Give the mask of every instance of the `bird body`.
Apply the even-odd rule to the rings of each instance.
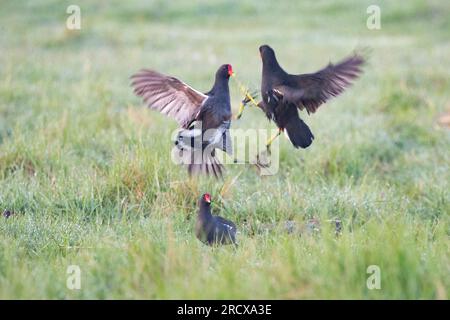
[[[229,87],[228,80],[232,71],[227,66],[225,71],[224,66],[217,71],[214,84],[210,91],[204,94],[208,97],[203,104],[197,117],[197,120],[204,121],[203,130],[213,129],[220,127],[223,123],[231,120],[232,113],[231,112],[231,107]]]
[[[231,121],[231,108],[228,81],[232,73],[232,65],[224,64],[216,72],[214,85],[210,91],[204,94],[194,89],[176,78],[164,75],[152,70],[142,70],[131,77],[135,94],[142,97],[149,107],[175,119],[181,127],[176,144],[181,152],[183,159],[189,159],[188,166],[188,173],[193,174],[202,173],[208,175],[212,175],[217,178],[222,175],[222,166],[215,156],[215,149],[218,148],[231,153],[231,139],[223,139],[227,136]],[[197,123],[201,129],[201,135],[196,134]],[[194,138],[201,138],[200,143],[194,143]],[[183,140],[187,141],[178,145]],[[224,140],[227,140],[225,145]]]
[[[230,244],[236,244],[236,235],[237,227],[233,222],[218,216],[212,215],[211,210],[211,199],[209,194],[204,194],[199,201],[199,208],[195,230],[196,236],[200,241],[206,244],[211,245],[219,244],[223,245]]]
[[[361,71],[360,66],[364,63],[364,59],[357,55],[350,57],[335,65],[330,64],[326,67],[316,73],[295,75],[287,73],[279,64],[276,58],[274,50],[266,44],[259,48],[263,64],[262,71],[261,92],[262,100],[258,105],[265,113],[269,120],[273,120],[280,130],[284,131],[294,146],[295,147],[307,148],[312,142],[314,137],[310,129],[299,116],[298,110],[306,109],[308,113],[314,113],[320,105],[324,103],[329,99],[343,92],[345,88],[351,84],[351,80],[357,77]]]
[[[216,73],[215,81],[213,87],[205,94],[207,98],[203,103],[201,108],[195,119],[196,123],[185,130],[181,131],[178,136],[178,140],[184,142],[177,145],[184,153],[186,146],[195,152],[188,153],[189,162],[188,167],[188,171],[190,175],[195,175],[201,173],[214,176],[218,178],[222,176],[223,167],[218,161],[215,156],[216,149],[232,154],[231,139],[229,131],[232,117],[228,80],[232,73],[231,66],[227,65],[223,65]],[[196,129],[196,124],[200,124],[201,136],[193,137],[188,132]],[[200,137],[201,140],[194,141]],[[189,137],[186,140],[185,136]]]

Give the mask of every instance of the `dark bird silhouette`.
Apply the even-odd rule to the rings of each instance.
[[[207,193],[202,195],[199,201],[199,208],[195,232],[198,239],[204,243],[209,245],[222,244],[222,245],[229,244],[236,244],[236,233],[237,229],[235,224],[232,222],[219,216],[212,215],[211,210],[211,195]]]
[[[262,45],[259,49],[262,62],[262,76],[261,89],[262,101],[257,104],[265,113],[269,120],[273,120],[279,128],[279,133],[268,141],[267,148],[283,130],[295,148],[306,148],[311,145],[314,137],[310,129],[299,116],[298,110],[306,109],[308,114],[313,113],[324,103],[343,92],[350,85],[352,80],[358,77],[362,70],[361,68],[365,61],[363,57],[356,54],[347,58],[336,64],[330,64],[317,72],[308,74],[292,75],[283,70],[276,58],[274,50],[269,45]],[[249,103],[248,98],[242,103]]]
[[[14,215],[14,212],[9,210],[4,210],[3,215],[5,218],[8,218]]]
[[[156,110],[176,120],[182,129],[178,135],[176,144],[184,163],[188,165],[188,174],[196,174],[201,173],[213,176],[217,178],[222,176],[223,167],[216,157],[214,149],[220,149],[231,154],[231,139],[229,139],[229,131],[231,120],[231,112],[229,88],[228,81],[233,72],[231,65],[225,63],[216,72],[214,85],[210,91],[206,93],[199,92],[176,78],[164,75],[155,71],[144,69],[132,76],[132,85],[135,94],[143,98],[144,102],[152,109]]]

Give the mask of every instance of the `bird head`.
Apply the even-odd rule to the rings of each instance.
[[[234,73],[231,65],[229,64],[223,64],[218,70],[216,74],[216,77],[224,78],[229,79],[232,75],[233,77]]]
[[[202,200],[208,204],[212,203],[211,202],[211,197],[209,193],[205,193],[204,195],[203,193]]]
[[[259,50],[261,58],[263,61],[268,59],[275,58],[275,53],[273,49],[268,45],[261,45],[259,48]]]

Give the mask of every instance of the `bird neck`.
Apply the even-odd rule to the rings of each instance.
[[[228,79],[225,79],[221,77],[218,77],[216,76],[215,82],[212,88],[209,93],[210,93],[210,95],[218,96],[229,97],[229,90]]]
[[[203,218],[207,218],[212,216],[211,212],[211,208],[210,204],[204,201],[203,201],[200,203],[199,216]]]
[[[266,60],[263,60],[263,69],[262,67],[263,76],[271,74],[279,75],[283,75],[286,74],[286,73],[279,64],[275,56],[273,56]]]

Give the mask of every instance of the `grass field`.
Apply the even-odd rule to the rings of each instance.
[[[14,216],[0,219],[0,298],[62,299],[113,298],[193,298],[382,299],[448,299],[450,287],[449,221],[450,205],[450,130],[437,122],[450,108],[450,4],[439,1],[314,1],[314,5],[298,1],[148,1],[38,1],[0,1],[0,210],[12,210]],[[277,175],[260,178],[252,168],[237,165],[227,167],[226,182],[241,174],[222,197],[218,195],[224,184],[206,179],[188,180],[186,171],[170,162],[170,135],[177,123],[145,108],[129,87],[129,76],[142,67],[150,67],[178,77],[202,91],[210,90],[215,70],[221,63],[231,63],[241,80],[254,88],[259,88],[260,74],[259,44],[273,45],[283,66],[294,72],[311,72],[341,58],[356,48],[371,47],[370,61],[362,78],[348,91],[312,116],[302,115],[317,138],[308,150],[294,150],[286,139],[280,139],[280,169]],[[239,229],[239,247],[207,248],[193,236],[197,199],[206,190],[212,194],[214,212],[235,221]],[[260,111],[249,109],[233,128],[273,128]],[[67,5],[76,3],[81,9],[81,31],[65,29]],[[381,30],[368,30],[366,7],[375,3],[381,7]],[[78,265],[81,271],[81,290],[69,290],[66,285],[68,265]],[[369,290],[366,285],[369,265],[378,265],[381,272],[381,289]],[[241,95],[231,81],[233,107],[236,112]],[[317,232],[308,232],[307,222],[313,218],[321,222]],[[301,231],[288,234],[283,226],[293,220]],[[342,220],[342,234],[336,238],[332,219]]]

